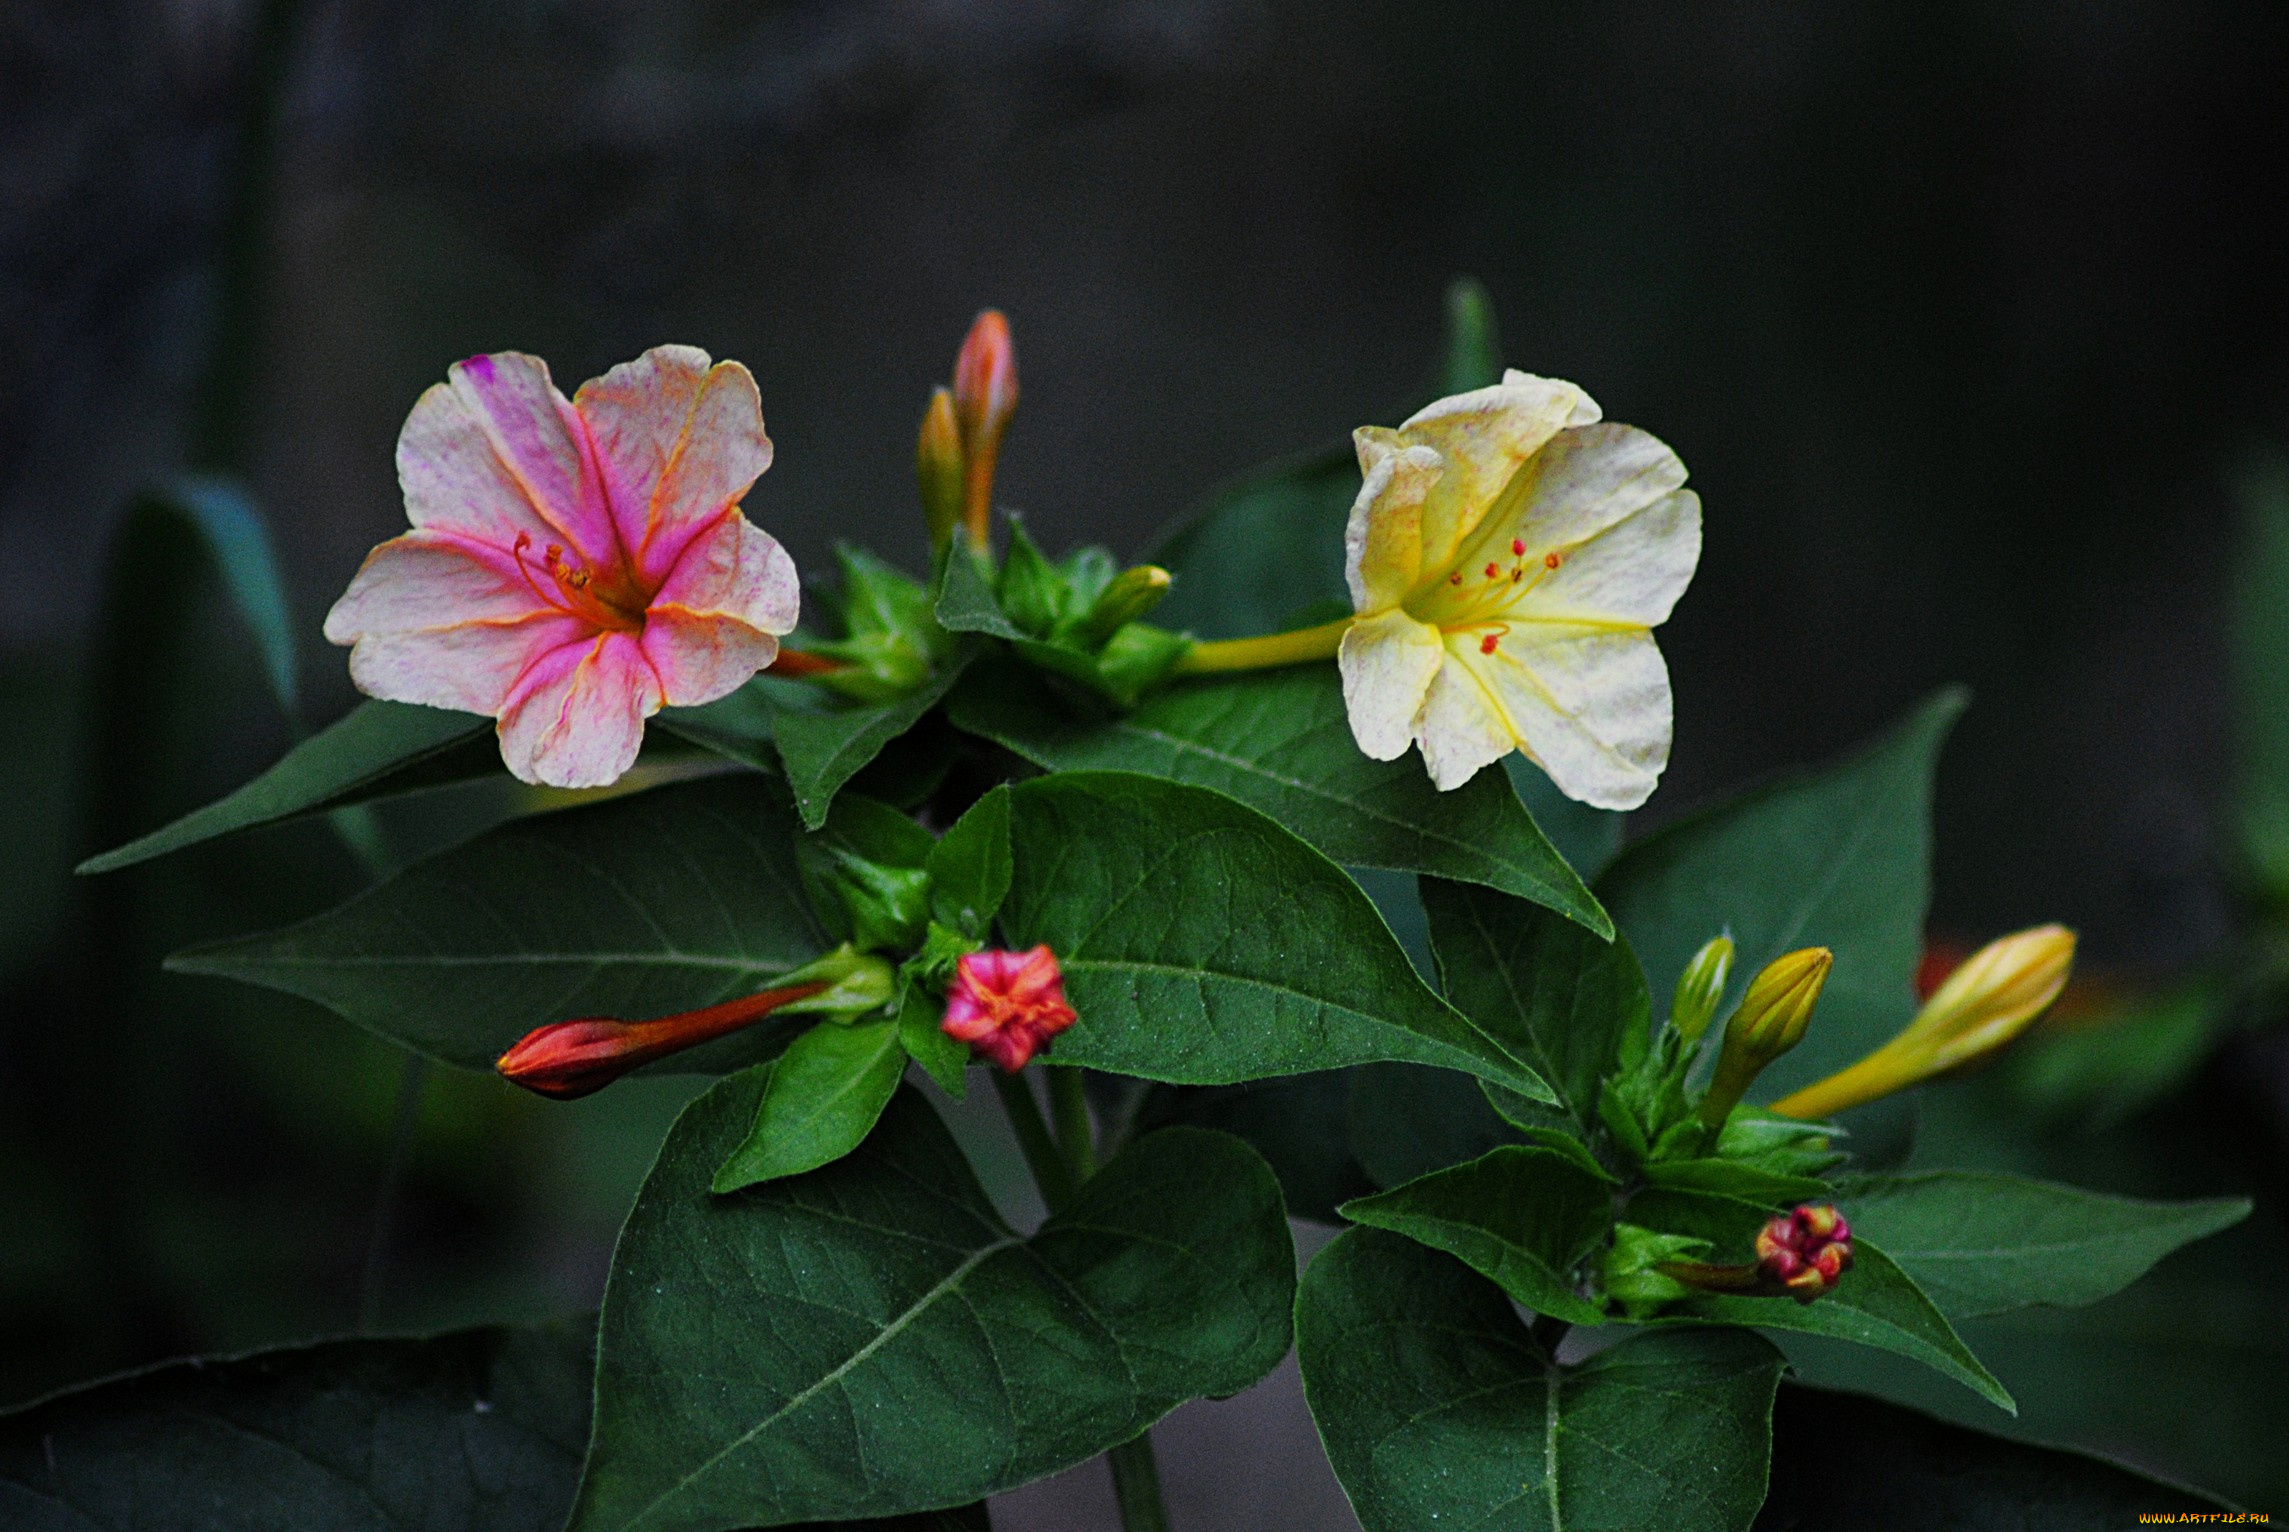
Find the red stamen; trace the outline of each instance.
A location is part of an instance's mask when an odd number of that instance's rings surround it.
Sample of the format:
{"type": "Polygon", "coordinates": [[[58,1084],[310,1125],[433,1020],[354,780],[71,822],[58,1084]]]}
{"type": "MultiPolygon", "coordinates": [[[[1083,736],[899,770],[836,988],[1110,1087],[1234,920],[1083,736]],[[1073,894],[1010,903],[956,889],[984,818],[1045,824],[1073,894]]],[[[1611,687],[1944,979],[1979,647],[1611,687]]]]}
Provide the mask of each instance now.
{"type": "Polygon", "coordinates": [[[1522,557],[1525,551],[1525,545],[1521,539],[1514,538],[1511,543],[1511,550],[1514,556],[1522,557]]]}
{"type": "Polygon", "coordinates": [[[1546,569],[1554,571],[1560,567],[1563,561],[1562,555],[1555,551],[1545,555],[1543,562],[1546,569]]]}
{"type": "Polygon", "coordinates": [[[1495,563],[1491,562],[1486,566],[1485,573],[1486,578],[1491,579],[1498,578],[1500,573],[1499,566],[1495,563]]]}

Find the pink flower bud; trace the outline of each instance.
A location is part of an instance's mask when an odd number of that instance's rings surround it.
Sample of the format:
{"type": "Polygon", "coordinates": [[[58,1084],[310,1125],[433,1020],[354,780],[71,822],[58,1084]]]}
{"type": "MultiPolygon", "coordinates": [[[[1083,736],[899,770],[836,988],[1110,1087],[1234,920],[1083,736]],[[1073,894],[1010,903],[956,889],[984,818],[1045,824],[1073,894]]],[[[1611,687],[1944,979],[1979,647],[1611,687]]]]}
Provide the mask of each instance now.
{"type": "Polygon", "coordinates": [[[1017,1073],[1050,1039],[1074,1023],[1076,1014],[1064,996],[1061,973],[1052,950],[1044,943],[1024,952],[987,949],[962,956],[948,991],[942,1031],[1009,1073],[1017,1073]]]}
{"type": "Polygon", "coordinates": [[[1832,1290],[1853,1261],[1849,1224],[1831,1204],[1802,1204],[1789,1214],[1770,1219],[1756,1238],[1757,1272],[1766,1283],[1776,1285],[1800,1302],[1809,1303],[1832,1290]]]}
{"type": "Polygon", "coordinates": [[[985,548],[989,534],[991,499],[1001,440],[1019,398],[1013,345],[1007,319],[999,310],[981,311],[965,339],[956,362],[953,393],[954,412],[960,428],[964,464],[963,516],[974,546],[985,548]]]}
{"type": "Polygon", "coordinates": [[[762,1019],[773,1011],[829,989],[829,982],[819,981],[773,989],[710,1007],[651,1020],[632,1022],[609,1018],[582,1018],[549,1024],[528,1033],[500,1057],[495,1066],[504,1079],[553,1099],[574,1099],[590,1094],[644,1064],[719,1038],[762,1019]]]}

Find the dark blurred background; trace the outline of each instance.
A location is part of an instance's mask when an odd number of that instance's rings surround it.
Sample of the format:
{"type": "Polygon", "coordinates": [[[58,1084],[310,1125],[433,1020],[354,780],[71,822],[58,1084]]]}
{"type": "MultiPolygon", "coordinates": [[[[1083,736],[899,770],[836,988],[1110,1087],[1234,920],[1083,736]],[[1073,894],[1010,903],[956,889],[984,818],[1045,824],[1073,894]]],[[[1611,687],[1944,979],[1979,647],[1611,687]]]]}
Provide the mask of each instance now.
{"type": "MultiPolygon", "coordinates": [[[[297,1002],[156,973],[171,946],[307,914],[358,885],[359,868],[320,825],[270,832],[94,886],[66,875],[77,856],[231,788],[290,743],[255,655],[189,558],[146,685],[121,689],[103,601],[106,546],[132,492],[198,458],[246,474],[280,544],[305,653],[304,726],[336,717],[352,695],[316,624],[367,548],[401,525],[390,450],[411,400],[459,356],[512,347],[545,355],[566,388],[655,342],[691,341],[754,369],[779,458],[747,507],[811,569],[844,537],[920,562],[910,449],[922,402],[979,306],[1011,313],[1024,385],[1002,487],[1051,547],[1089,538],[1133,554],[1217,480],[1399,411],[1434,367],[1444,285],[1469,272],[1492,291],[1512,364],[1569,378],[1680,450],[1707,505],[1707,556],[1663,644],[1677,681],[1676,761],[1644,824],[1859,740],[1946,680],[1976,688],[1940,782],[1935,929],[1970,939],[2054,917],[2083,930],[2087,962],[2130,983],[2166,983],[2228,942],[2237,918],[2219,820],[2235,757],[2225,615],[2240,545],[2236,475],[2289,437],[2289,12],[2274,2],[1470,4],[1470,0],[846,0],[488,0],[12,0],[0,20],[0,772],[0,1403],[152,1357],[342,1330],[538,1315],[593,1303],[616,1222],[683,1088],[640,1081],[566,1109],[466,1076],[407,1083],[394,1053],[297,1002]],[[249,363],[244,420],[218,437],[194,407],[221,346],[249,363]],[[237,178],[267,34],[278,106],[267,182],[237,178]],[[377,1207],[396,1142],[408,1143],[402,1196],[377,1207]]],[[[2123,1190],[2277,1190],[2289,1096],[2281,1048],[2246,1039],[2102,1154],[2063,1138],[2053,1168],[2119,1163],[2123,1190]],[[2193,1141],[2169,1175],[2141,1144],[2193,1141]]],[[[2210,1480],[2253,1455],[2241,1492],[2279,1483],[2280,1383],[2227,1395],[2225,1440],[2171,1442],[2117,1354],[2118,1412],[2075,1415],[2079,1381],[2028,1426],[2210,1480]]],[[[401,856],[502,811],[478,792],[387,821],[401,856]]],[[[2289,1374],[2280,1309],[2252,1296],[2221,1342],[2289,1374]]]]}

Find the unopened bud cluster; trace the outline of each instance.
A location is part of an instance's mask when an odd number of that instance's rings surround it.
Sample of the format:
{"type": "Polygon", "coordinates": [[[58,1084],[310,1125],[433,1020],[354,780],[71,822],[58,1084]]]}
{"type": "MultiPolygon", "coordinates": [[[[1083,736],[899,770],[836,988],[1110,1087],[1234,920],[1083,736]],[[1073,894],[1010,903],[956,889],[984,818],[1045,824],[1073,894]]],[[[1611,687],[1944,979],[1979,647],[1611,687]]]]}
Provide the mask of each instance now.
{"type": "Polygon", "coordinates": [[[1777,1286],[1802,1303],[1809,1303],[1833,1290],[1853,1259],[1850,1226],[1832,1204],[1803,1204],[1786,1215],[1773,1217],[1756,1236],[1757,1271],[1763,1281],[1777,1286]]]}

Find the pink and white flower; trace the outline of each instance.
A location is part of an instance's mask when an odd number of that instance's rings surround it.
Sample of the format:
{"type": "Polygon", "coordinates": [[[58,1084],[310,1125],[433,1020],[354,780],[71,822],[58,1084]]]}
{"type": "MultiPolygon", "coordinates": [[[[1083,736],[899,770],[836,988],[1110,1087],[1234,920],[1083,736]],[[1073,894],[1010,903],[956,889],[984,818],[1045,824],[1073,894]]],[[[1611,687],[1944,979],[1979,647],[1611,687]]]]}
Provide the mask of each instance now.
{"type": "Polygon", "coordinates": [[[727,695],[773,661],[799,613],[798,574],[781,545],[742,516],[739,502],[772,460],[753,377],[737,362],[714,363],[696,347],[661,346],[588,382],[567,402],[539,358],[507,351],[458,363],[416,403],[398,439],[397,464],[412,531],[375,547],[325,621],[326,638],[351,647],[351,678],[369,696],[494,715],[505,764],[522,781],[567,788],[605,786],[634,764],[647,718],[666,705],[698,705],[727,695]]]}

